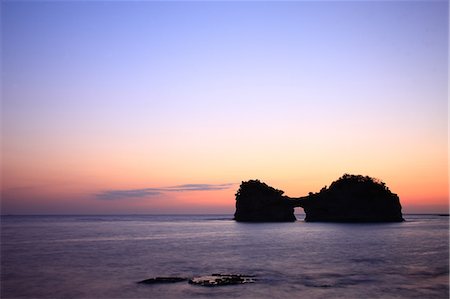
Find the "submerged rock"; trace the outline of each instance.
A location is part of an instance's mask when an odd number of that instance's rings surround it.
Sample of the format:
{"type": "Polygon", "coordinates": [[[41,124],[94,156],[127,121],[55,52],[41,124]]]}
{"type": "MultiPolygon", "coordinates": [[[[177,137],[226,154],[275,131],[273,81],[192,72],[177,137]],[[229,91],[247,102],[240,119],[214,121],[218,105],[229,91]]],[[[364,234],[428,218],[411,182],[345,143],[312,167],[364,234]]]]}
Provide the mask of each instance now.
{"type": "Polygon", "coordinates": [[[237,221],[246,222],[291,222],[296,221],[294,214],[294,209],[289,198],[283,195],[284,191],[278,190],[263,183],[258,180],[250,180],[241,184],[239,189],[236,194],[236,211],[233,218],[237,221]]]}
{"type": "Polygon", "coordinates": [[[401,210],[401,205],[398,196],[390,191],[388,187],[381,181],[367,176],[344,174],[342,177],[332,183],[329,188],[325,187],[318,193],[310,192],[308,196],[296,198],[283,197],[283,191],[275,189],[257,180],[252,180],[242,183],[236,195],[236,211],[233,218],[237,221],[260,222],[286,221],[295,221],[294,207],[302,207],[306,213],[305,221],[311,222],[316,221],[343,222],[399,222],[404,221],[401,210]]]}
{"type": "Polygon", "coordinates": [[[138,283],[145,284],[149,284],[168,283],[175,283],[185,281],[189,280],[187,279],[189,278],[179,277],[154,277],[156,278],[151,278],[144,280],[138,282],[138,283]]]}
{"type": "Polygon", "coordinates": [[[245,275],[237,274],[213,274],[209,276],[205,276],[195,277],[189,280],[189,283],[192,284],[202,286],[212,287],[230,285],[235,285],[240,284],[251,283],[255,282],[254,276],[245,275]]]}
{"type": "Polygon", "coordinates": [[[140,284],[157,284],[176,283],[180,282],[187,281],[191,284],[195,285],[211,287],[218,286],[233,285],[251,283],[255,282],[254,276],[250,275],[236,274],[219,274],[215,273],[207,276],[194,277],[190,279],[183,277],[159,277],[151,278],[137,282],[140,284]]]}

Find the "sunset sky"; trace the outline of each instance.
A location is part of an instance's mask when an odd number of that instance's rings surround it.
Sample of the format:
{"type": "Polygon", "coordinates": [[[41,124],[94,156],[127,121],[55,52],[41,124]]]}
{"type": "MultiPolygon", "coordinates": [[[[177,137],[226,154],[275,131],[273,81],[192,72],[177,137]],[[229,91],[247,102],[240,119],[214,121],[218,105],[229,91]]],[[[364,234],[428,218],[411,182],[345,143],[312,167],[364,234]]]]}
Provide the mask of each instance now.
{"type": "Polygon", "coordinates": [[[447,141],[448,95],[448,1],[227,1],[23,1],[7,0],[1,2],[2,64],[2,214],[234,213],[235,193],[242,180],[259,179],[295,197],[318,191],[345,173],[368,175],[381,179],[398,195],[406,213],[448,213],[448,145],[447,141]]]}

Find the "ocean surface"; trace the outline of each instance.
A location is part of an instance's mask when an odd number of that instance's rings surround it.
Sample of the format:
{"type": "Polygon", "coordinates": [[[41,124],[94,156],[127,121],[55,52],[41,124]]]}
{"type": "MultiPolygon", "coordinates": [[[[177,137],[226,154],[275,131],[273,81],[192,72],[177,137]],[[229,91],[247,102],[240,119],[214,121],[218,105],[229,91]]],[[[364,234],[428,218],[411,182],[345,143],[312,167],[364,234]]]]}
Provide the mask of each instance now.
{"type": "Polygon", "coordinates": [[[234,222],[229,215],[175,216],[1,216],[1,298],[449,298],[449,217],[434,215],[405,215],[405,223],[375,224],[306,223],[301,220],[294,223],[273,223],[251,224],[234,222]],[[191,285],[186,282],[170,284],[144,285],[135,282],[157,276],[177,276],[188,277],[208,275],[213,273],[255,275],[256,282],[242,285],[207,287],[191,285]]]}

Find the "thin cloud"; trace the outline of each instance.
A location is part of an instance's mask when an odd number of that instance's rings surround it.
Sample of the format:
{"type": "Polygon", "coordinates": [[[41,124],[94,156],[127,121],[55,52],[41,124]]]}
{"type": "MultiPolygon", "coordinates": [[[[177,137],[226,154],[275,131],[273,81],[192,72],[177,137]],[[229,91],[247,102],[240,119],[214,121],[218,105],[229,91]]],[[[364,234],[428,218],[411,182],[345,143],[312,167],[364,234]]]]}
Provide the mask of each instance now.
{"type": "Polygon", "coordinates": [[[194,191],[203,191],[216,190],[220,190],[227,189],[236,184],[233,183],[229,183],[225,184],[187,184],[175,186],[164,188],[164,191],[169,191],[169,192],[173,191],[177,192],[194,191]]]}
{"type": "Polygon", "coordinates": [[[161,193],[162,192],[157,189],[149,188],[144,188],[146,189],[142,189],[120,190],[107,190],[96,194],[96,197],[100,199],[108,200],[112,200],[126,198],[135,197],[133,198],[140,197],[155,196],[161,194],[161,193]]]}
{"type": "Polygon", "coordinates": [[[178,192],[199,191],[203,191],[222,190],[231,188],[236,183],[228,183],[224,184],[186,184],[167,187],[155,188],[130,189],[126,190],[108,190],[100,192],[95,194],[98,199],[107,200],[114,200],[128,198],[133,198],[150,197],[159,195],[163,193],[170,192],[178,192]]]}

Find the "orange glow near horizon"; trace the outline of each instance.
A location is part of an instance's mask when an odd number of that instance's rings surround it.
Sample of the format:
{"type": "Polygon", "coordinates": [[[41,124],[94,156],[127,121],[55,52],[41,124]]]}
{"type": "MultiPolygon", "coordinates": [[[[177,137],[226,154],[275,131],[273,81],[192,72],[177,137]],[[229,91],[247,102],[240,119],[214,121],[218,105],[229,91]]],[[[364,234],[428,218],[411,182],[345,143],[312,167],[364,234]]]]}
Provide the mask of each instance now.
{"type": "Polygon", "coordinates": [[[234,194],[242,180],[259,179],[293,197],[306,195],[310,192],[316,192],[345,173],[368,175],[383,180],[393,192],[398,194],[405,212],[427,211],[445,213],[448,209],[448,185],[447,162],[445,147],[414,147],[416,151],[388,150],[378,150],[376,155],[368,147],[327,152],[320,143],[302,144],[302,154],[296,154],[297,143],[286,139],[276,147],[259,141],[254,145],[248,146],[238,153],[229,145],[210,143],[205,149],[198,144],[187,144],[182,151],[173,151],[182,144],[174,144],[172,149],[162,146],[157,154],[145,155],[145,145],[140,148],[114,148],[103,153],[104,147],[95,146],[81,151],[69,150],[64,152],[37,147],[19,154],[7,145],[4,150],[2,189],[2,213],[69,213],[164,213],[232,213],[234,209],[234,194]],[[111,200],[107,201],[96,198],[97,193],[107,190],[131,190],[149,188],[157,188],[199,183],[204,184],[215,184],[234,183],[233,187],[224,190],[166,193],[157,196],[111,200]]]}
{"type": "MultiPolygon", "coordinates": [[[[227,182],[235,183],[230,188],[222,190],[174,192],[164,192],[156,196],[145,196],[137,198],[125,198],[106,200],[96,198],[96,194],[109,190],[134,190],[175,186],[181,184],[162,181],[158,184],[147,185],[142,178],[140,183],[125,181],[118,182],[118,178],[113,178],[114,183],[110,182],[90,181],[85,178],[78,181],[60,181],[49,179],[46,184],[43,179],[41,184],[26,186],[20,186],[4,189],[2,193],[2,213],[23,213],[27,214],[40,213],[66,213],[67,207],[74,213],[114,213],[145,213],[149,214],[160,213],[166,214],[175,213],[180,214],[201,213],[230,214],[234,212],[235,201],[234,196],[242,180],[254,179],[258,177],[250,177],[243,179],[235,179],[227,182]]],[[[406,181],[392,179],[384,180],[387,184],[391,191],[398,194],[405,213],[435,212],[444,213],[448,210],[448,186],[444,175],[440,178],[425,180],[417,178],[406,181]]],[[[286,195],[293,197],[306,195],[310,192],[318,192],[323,186],[328,185],[341,175],[327,180],[312,179],[286,180],[274,178],[258,178],[274,187],[283,190],[286,195]]],[[[183,184],[193,184],[198,183],[191,181],[183,181],[183,184]]]]}

